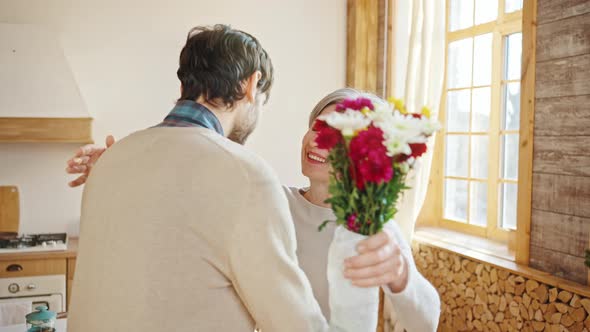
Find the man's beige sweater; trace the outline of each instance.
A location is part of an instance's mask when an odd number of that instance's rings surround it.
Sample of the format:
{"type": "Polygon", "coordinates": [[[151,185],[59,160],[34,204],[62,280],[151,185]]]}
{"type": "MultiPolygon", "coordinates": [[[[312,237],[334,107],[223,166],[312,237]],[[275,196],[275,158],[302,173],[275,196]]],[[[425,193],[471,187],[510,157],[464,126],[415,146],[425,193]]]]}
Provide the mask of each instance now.
{"type": "Polygon", "coordinates": [[[275,174],[263,161],[242,147],[206,128],[153,128],[138,132],[118,142],[103,155],[88,180],[83,197],[79,252],[68,324],[68,332],[189,331],[253,331],[255,323],[264,332],[327,331],[328,326],[314,297],[308,280],[297,263],[295,234],[287,200],[275,174]]]}

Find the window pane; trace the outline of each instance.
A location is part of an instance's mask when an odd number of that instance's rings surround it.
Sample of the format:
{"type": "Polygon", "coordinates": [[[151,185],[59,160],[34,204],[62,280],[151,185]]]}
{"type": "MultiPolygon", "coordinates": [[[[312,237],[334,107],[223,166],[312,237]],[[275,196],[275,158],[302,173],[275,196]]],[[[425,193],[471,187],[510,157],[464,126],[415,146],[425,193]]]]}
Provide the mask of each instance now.
{"type": "Polygon", "coordinates": [[[492,57],[492,33],[485,34],[474,37],[474,46],[473,85],[476,86],[490,85],[491,81],[492,57]]]}
{"type": "Polygon", "coordinates": [[[472,55],[473,37],[452,42],[449,44],[448,53],[448,59],[447,84],[447,88],[455,88],[468,87],[471,85],[472,63],[472,55]]]}
{"type": "Polygon", "coordinates": [[[488,87],[484,88],[478,88],[472,90],[472,132],[487,132],[489,129],[489,124],[491,104],[491,89],[488,87]]]}
{"type": "Polygon", "coordinates": [[[447,130],[451,132],[465,132],[469,131],[469,118],[470,94],[471,90],[461,90],[457,91],[449,91],[447,97],[447,130]]]}
{"type": "Polygon", "coordinates": [[[503,127],[506,130],[519,130],[520,126],[520,82],[514,82],[508,84],[504,86],[504,104],[503,127]]]}
{"type": "Polygon", "coordinates": [[[449,176],[468,177],[468,158],[469,136],[465,135],[448,135],[446,139],[446,152],[445,171],[445,175],[449,176]]]}
{"type": "Polygon", "coordinates": [[[475,0],[475,25],[485,23],[496,20],[498,11],[498,0],[475,0]]]}
{"type": "Polygon", "coordinates": [[[505,79],[510,80],[520,79],[521,73],[521,64],[522,42],[522,33],[517,33],[506,36],[506,48],[505,71],[505,79]]]}
{"type": "Polygon", "coordinates": [[[470,197],[471,195],[470,208],[470,223],[476,225],[483,226],[487,226],[487,184],[479,182],[471,182],[470,197]]]}
{"type": "Polygon", "coordinates": [[[471,136],[471,177],[476,178],[484,179],[488,177],[488,136],[471,136]]]}
{"type": "Polygon", "coordinates": [[[513,12],[519,10],[521,10],[523,6],[523,0],[505,0],[505,13],[508,13],[513,12]]]}
{"type": "Polygon", "coordinates": [[[464,180],[445,179],[445,200],[444,217],[448,219],[460,221],[466,221],[467,217],[467,195],[468,197],[467,189],[468,181],[464,180]]]}
{"type": "Polygon", "coordinates": [[[511,134],[507,135],[502,135],[502,149],[503,153],[502,172],[502,179],[508,179],[517,180],[518,172],[518,165],[519,143],[519,134],[511,134]]]}
{"type": "Polygon", "coordinates": [[[510,183],[501,183],[500,188],[500,206],[501,210],[499,215],[501,216],[500,224],[502,228],[516,229],[517,199],[517,185],[510,183]]]}
{"type": "Polygon", "coordinates": [[[473,0],[451,0],[450,7],[449,30],[452,31],[458,30],[466,28],[473,26],[473,0]]]}

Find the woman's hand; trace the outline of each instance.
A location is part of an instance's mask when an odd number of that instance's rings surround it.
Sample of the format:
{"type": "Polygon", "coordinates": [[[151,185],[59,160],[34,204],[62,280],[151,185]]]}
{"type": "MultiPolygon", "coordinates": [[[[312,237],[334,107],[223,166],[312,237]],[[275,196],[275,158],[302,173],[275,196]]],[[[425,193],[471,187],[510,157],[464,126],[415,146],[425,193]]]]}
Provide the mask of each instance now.
{"type": "Polygon", "coordinates": [[[388,285],[393,293],[397,293],[401,292],[406,288],[408,276],[408,271],[407,262],[401,251],[400,247],[389,230],[384,230],[360,242],[357,246],[357,251],[359,255],[345,259],[345,265],[344,276],[351,280],[352,284],[359,287],[376,287],[388,285]]]}
{"type": "Polygon", "coordinates": [[[73,158],[67,161],[67,165],[66,172],[70,174],[83,174],[67,184],[71,187],[76,187],[84,184],[92,168],[103,153],[111,146],[115,143],[115,138],[111,135],[106,136],[106,148],[91,144],[80,147],[76,152],[73,158]]]}

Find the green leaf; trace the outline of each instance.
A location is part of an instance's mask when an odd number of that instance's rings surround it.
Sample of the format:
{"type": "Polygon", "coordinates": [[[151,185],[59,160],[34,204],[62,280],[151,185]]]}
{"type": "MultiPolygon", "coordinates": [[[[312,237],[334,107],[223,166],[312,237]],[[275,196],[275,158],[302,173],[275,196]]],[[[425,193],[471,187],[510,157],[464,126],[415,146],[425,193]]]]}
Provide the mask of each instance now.
{"type": "Polygon", "coordinates": [[[327,220],[325,221],[321,224],[320,225],[318,228],[318,232],[319,230],[320,232],[326,227],[328,223],[333,222],[329,220],[327,220]]]}

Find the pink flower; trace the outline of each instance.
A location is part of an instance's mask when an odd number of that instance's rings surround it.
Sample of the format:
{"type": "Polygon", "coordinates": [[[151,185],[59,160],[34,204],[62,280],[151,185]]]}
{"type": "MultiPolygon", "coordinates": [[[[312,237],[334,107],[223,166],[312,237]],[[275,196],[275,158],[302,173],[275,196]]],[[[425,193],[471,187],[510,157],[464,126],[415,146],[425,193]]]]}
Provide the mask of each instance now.
{"type": "Polygon", "coordinates": [[[370,99],[362,97],[358,97],[360,98],[352,99],[347,99],[337,104],[336,109],[336,111],[343,111],[347,109],[350,109],[359,111],[366,107],[370,109],[370,110],[374,110],[374,106],[370,99]]]}
{"type": "Polygon", "coordinates": [[[354,232],[358,232],[360,229],[359,223],[357,221],[357,217],[356,213],[352,213],[347,219],[347,227],[349,230],[354,232]]]}

